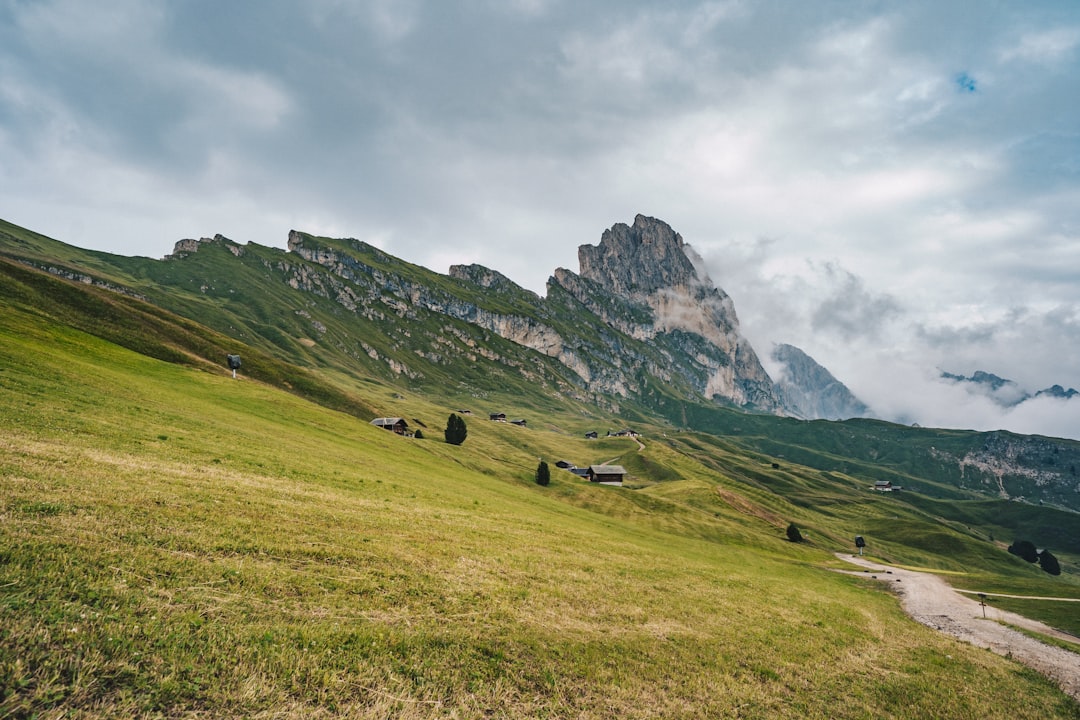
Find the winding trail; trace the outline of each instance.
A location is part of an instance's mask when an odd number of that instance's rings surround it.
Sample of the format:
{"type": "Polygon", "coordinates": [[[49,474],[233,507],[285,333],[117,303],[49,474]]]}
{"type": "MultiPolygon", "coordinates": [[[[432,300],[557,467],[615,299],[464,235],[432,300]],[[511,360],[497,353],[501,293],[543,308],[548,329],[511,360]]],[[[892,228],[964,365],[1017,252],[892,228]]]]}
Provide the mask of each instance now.
{"type": "MultiPolygon", "coordinates": [[[[890,583],[890,588],[900,596],[903,609],[915,620],[961,640],[1012,658],[1051,678],[1071,697],[1080,700],[1080,654],[1045,644],[1001,624],[1006,623],[1055,638],[1075,642],[1077,638],[1025,617],[990,606],[982,607],[978,601],[960,594],[937,575],[889,566],[850,554],[836,553],[836,557],[875,572],[879,579],[890,583]]],[[[866,577],[866,572],[851,573],[866,577]]]]}

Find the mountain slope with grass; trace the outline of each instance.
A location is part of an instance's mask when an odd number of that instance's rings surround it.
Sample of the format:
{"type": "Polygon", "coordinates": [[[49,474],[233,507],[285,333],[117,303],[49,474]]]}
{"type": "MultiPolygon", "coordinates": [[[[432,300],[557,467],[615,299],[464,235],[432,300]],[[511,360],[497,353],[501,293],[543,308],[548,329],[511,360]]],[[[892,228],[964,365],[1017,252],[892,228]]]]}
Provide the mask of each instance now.
{"type": "MultiPolygon", "coordinates": [[[[325,717],[745,716],[772,717],[1071,717],[1078,709],[1044,679],[995,656],[945,639],[906,620],[892,597],[829,570],[832,526],[800,547],[786,541],[775,525],[790,508],[772,494],[743,490],[755,460],[731,453],[731,474],[710,469],[659,441],[640,452],[629,438],[588,442],[577,433],[473,421],[464,446],[403,438],[254,378],[155,358],[114,344],[13,302],[0,305],[0,383],[3,549],[0,565],[0,710],[11,716],[66,713],[87,717],[183,715],[325,717]],[[608,456],[638,457],[642,479],[664,467],[668,478],[639,491],[594,486],[557,471],[546,489],[531,480],[537,454],[597,461],[608,456]]],[[[436,427],[447,408],[386,385],[372,392],[371,402],[436,427]]]]}
{"type": "MultiPolygon", "coordinates": [[[[23,245],[5,241],[0,290],[0,716],[565,717],[1076,717],[1080,709],[1044,679],[1002,659],[938,636],[904,617],[893,597],[863,580],[833,573],[834,553],[862,533],[876,558],[945,571],[974,587],[1020,587],[1038,595],[1080,595],[1074,570],[1078,550],[1049,543],[1066,571],[1055,579],[1004,550],[1022,528],[1080,538],[1075,513],[996,499],[943,481],[917,452],[919,439],[932,436],[940,452],[959,453],[975,434],[905,435],[884,423],[808,423],[690,402],[657,381],[654,402],[590,395],[556,359],[386,290],[366,314],[347,312],[319,267],[276,250],[212,239],[170,262],[89,254],[19,230],[23,245]],[[533,481],[538,459],[621,464],[631,474],[623,488],[594,485],[558,468],[545,488],[533,481]],[[464,407],[472,407],[464,445],[441,443],[442,426],[464,407]],[[427,439],[403,438],[368,424],[373,416],[403,417],[427,439]],[[887,495],[867,489],[878,476],[920,489],[887,495]],[[327,297],[289,285],[302,271],[324,283],[327,297]],[[529,418],[527,428],[485,420],[488,408],[529,418]],[[239,379],[233,381],[223,361],[230,351],[244,356],[239,379]],[[604,433],[633,424],[643,441],[604,433]],[[784,530],[794,521],[806,542],[789,543],[784,530]]],[[[393,277],[431,282],[430,298],[464,297],[509,317],[540,301],[516,289],[439,276],[372,252],[363,265],[393,277]]]]}

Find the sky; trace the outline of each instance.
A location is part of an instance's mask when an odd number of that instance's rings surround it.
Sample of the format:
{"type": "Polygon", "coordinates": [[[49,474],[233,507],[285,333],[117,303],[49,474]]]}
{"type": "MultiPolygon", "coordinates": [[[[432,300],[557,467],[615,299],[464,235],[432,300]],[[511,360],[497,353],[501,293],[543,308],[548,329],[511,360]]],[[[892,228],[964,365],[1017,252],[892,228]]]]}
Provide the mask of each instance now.
{"type": "Polygon", "coordinates": [[[128,255],[165,256],[180,239],[213,235],[284,248],[289,229],[364,240],[404,259],[443,273],[454,263],[485,264],[540,294],[557,266],[578,271],[577,246],[597,243],[605,229],[641,213],[667,221],[707,262],[711,278],[733,298],[744,331],[773,375],[779,371],[768,358],[773,343],[795,344],[820,362],[884,419],[925,425],[1080,437],[1080,400],[1031,399],[1011,407],[940,374],[994,373],[1033,393],[1054,384],[1080,386],[1080,2],[743,0],[668,2],[537,0],[310,0],[300,1],[0,0],[0,217],[76,246],[128,255]]]}

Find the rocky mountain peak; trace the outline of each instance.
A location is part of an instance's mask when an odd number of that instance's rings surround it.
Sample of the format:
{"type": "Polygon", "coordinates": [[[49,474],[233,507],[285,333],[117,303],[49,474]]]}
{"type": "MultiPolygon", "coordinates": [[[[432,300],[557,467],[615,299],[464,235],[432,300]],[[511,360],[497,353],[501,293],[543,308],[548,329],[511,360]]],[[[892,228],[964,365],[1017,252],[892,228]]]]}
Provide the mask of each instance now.
{"type": "Polygon", "coordinates": [[[740,333],[732,299],[709,280],[700,258],[666,222],[639,214],[632,225],[617,223],[603,233],[599,244],[579,246],[580,276],[560,269],[549,282],[566,291],[613,328],[652,345],[669,358],[668,364],[705,397],[768,412],[782,411],[780,397],[750,344],[740,333]]]}
{"type": "Polygon", "coordinates": [[[638,214],[632,226],[619,222],[603,233],[599,245],[581,245],[578,252],[581,276],[605,286],[613,293],[630,297],[654,292],[662,288],[683,287],[693,284],[698,278],[694,264],[685,252],[683,238],[664,221],[638,214]]]}
{"type": "Polygon", "coordinates": [[[941,372],[941,378],[964,388],[972,394],[983,395],[1001,407],[1012,408],[1022,404],[1034,398],[1055,398],[1068,400],[1080,394],[1077,390],[1070,388],[1066,390],[1063,386],[1056,384],[1038,391],[1033,394],[1026,390],[1014,381],[978,369],[969,377],[948,372],[941,372]]]}
{"type": "Polygon", "coordinates": [[[1035,396],[1040,397],[1045,396],[1062,399],[1069,399],[1080,394],[1078,391],[1073,388],[1066,389],[1059,384],[1055,384],[1048,388],[1038,391],[1035,396]]]}

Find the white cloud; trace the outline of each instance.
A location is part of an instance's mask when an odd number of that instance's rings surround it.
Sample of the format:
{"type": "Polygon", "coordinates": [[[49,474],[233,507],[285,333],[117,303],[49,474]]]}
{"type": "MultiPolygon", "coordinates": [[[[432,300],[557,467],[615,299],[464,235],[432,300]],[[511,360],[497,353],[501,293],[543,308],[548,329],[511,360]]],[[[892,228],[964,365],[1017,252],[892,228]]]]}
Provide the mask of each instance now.
{"type": "Polygon", "coordinates": [[[1055,64],[1069,59],[1080,44],[1080,26],[1054,28],[1043,31],[1024,33],[1014,45],[1003,50],[1000,54],[1002,62],[1008,62],[1016,60],[1044,64],[1055,64]]]}
{"type": "Polygon", "coordinates": [[[308,6],[314,21],[318,27],[327,30],[343,22],[351,28],[369,30],[371,34],[364,32],[357,32],[358,42],[373,37],[379,41],[392,44],[400,41],[412,34],[420,20],[420,7],[417,0],[316,0],[308,6]]]}
{"type": "Polygon", "coordinates": [[[146,38],[154,37],[163,24],[165,13],[162,3],[151,0],[114,0],[108,3],[91,5],[77,0],[47,0],[14,7],[13,19],[26,40],[40,48],[63,52],[91,51],[96,54],[128,59],[132,44],[142,47],[146,38]]]}
{"type": "Polygon", "coordinates": [[[265,131],[277,127],[292,107],[292,101],[286,92],[272,80],[257,73],[248,73],[218,68],[201,63],[185,62],[178,58],[163,58],[163,63],[173,69],[158,71],[157,76],[167,81],[172,80],[173,89],[184,89],[194,98],[190,105],[189,123],[199,114],[198,124],[212,123],[211,127],[199,128],[205,133],[213,129],[220,130],[223,125],[238,126],[247,130],[265,131]]]}

